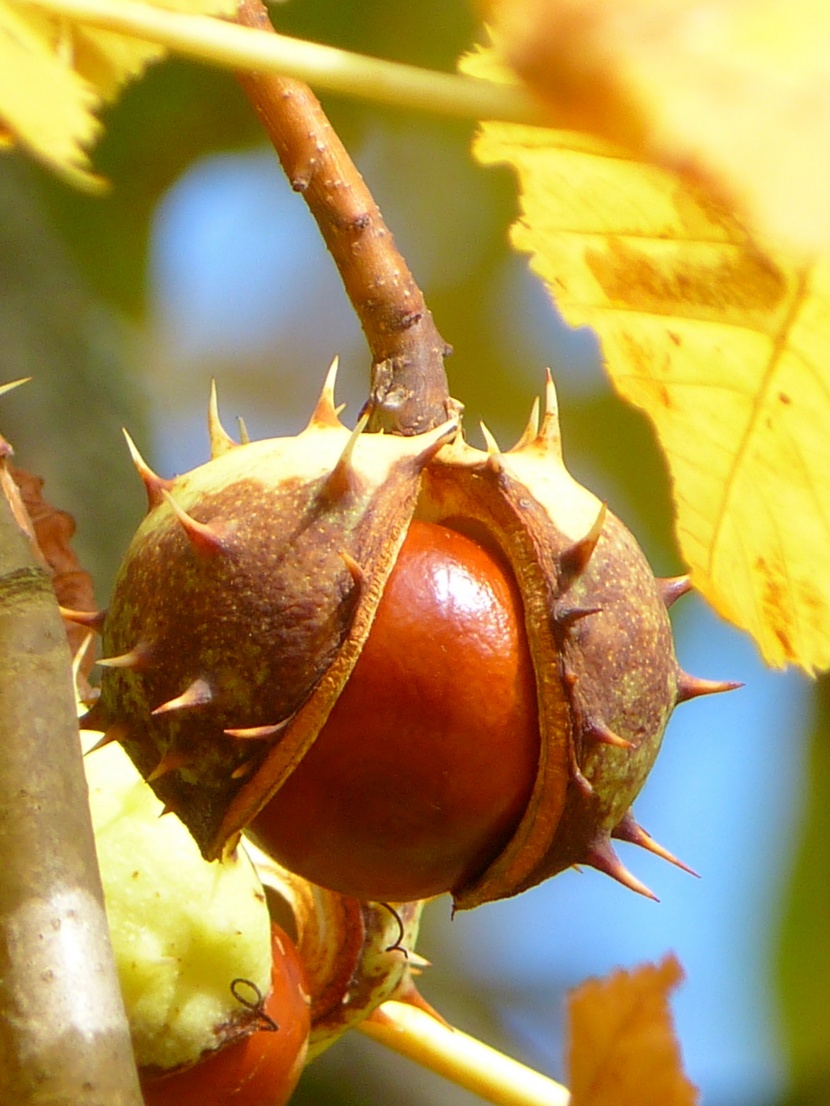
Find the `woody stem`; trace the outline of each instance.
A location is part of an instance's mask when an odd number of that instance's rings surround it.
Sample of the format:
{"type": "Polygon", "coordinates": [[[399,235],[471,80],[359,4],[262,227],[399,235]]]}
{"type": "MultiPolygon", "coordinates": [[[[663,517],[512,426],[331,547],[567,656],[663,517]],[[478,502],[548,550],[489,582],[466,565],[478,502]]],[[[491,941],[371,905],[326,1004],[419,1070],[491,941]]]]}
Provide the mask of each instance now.
{"type": "MultiPolygon", "coordinates": [[[[451,351],[438,332],[423,296],[395,243],[369,190],[310,88],[299,80],[240,71],[238,77],[276,151],[292,188],[303,195],[333,258],[367,340],[372,356],[369,428],[407,435],[423,432],[445,421],[451,406],[443,358],[451,351]]],[[[236,17],[239,24],[274,32],[261,0],[241,0],[236,17]]]]}

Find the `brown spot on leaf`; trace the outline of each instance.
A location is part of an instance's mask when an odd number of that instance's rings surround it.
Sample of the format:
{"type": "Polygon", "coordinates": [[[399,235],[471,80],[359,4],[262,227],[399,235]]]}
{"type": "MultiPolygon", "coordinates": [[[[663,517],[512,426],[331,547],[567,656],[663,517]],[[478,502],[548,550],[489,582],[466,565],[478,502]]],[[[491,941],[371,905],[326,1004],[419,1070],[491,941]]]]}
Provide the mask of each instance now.
{"type": "Polygon", "coordinates": [[[772,563],[760,555],[754,564],[760,578],[761,598],[765,619],[770,629],[781,645],[787,659],[794,659],[797,653],[793,641],[793,611],[787,586],[785,570],[780,564],[772,563]]]}
{"type": "Polygon", "coordinates": [[[657,390],[657,398],[661,405],[667,409],[671,409],[673,405],[671,395],[667,387],[661,383],[657,390]]]}
{"type": "Polygon", "coordinates": [[[686,238],[693,240],[711,239],[715,235],[726,241],[741,243],[746,242],[746,232],[726,205],[718,201],[715,195],[716,189],[713,181],[701,179],[699,167],[695,170],[690,164],[674,167],[683,170],[683,180],[672,192],[672,201],[675,214],[686,238]],[[697,177],[701,187],[693,186],[693,177],[697,177]]]}
{"type": "Polygon", "coordinates": [[[668,315],[729,321],[736,320],[745,325],[769,326],[771,316],[788,290],[785,276],[765,255],[747,246],[704,255],[693,261],[683,252],[654,253],[643,247],[611,238],[603,249],[587,249],[585,255],[586,264],[610,302],[640,311],[668,315]]]}

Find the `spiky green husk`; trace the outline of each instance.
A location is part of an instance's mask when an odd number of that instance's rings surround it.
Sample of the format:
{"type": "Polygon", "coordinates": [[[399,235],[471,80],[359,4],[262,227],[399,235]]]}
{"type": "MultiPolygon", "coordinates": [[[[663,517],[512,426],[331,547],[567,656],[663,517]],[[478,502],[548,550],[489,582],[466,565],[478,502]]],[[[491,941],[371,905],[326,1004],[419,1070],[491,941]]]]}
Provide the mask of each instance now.
{"type": "Polygon", "coordinates": [[[630,809],[655,760],[670,713],[683,699],[732,686],[693,680],[677,667],[667,608],[687,587],[686,581],[657,581],[637,543],[621,522],[567,472],[562,458],[555,391],[549,378],[542,426],[531,423],[514,449],[503,454],[488,431],[486,452],[466,445],[454,422],[413,438],[351,432],[336,417],[330,376],[308,427],[298,437],[236,445],[221,428],[213,396],[209,413],[213,460],[173,481],[155,476],[132,448],[151,507],[124,560],[105,627],[105,674],[97,721],[113,731],[166,804],[181,816],[207,858],[220,856],[298,764],[322,727],[360,652],[410,520],[416,516],[468,532],[507,560],[521,590],[527,634],[536,673],[541,750],[535,790],[508,846],[466,887],[449,888],[459,909],[516,893],[573,864],[592,864],[636,890],[651,894],[622,866],[610,844],[615,836],[667,855],[634,822],[630,809]]]}
{"type": "MultiPolygon", "coordinates": [[[[269,914],[259,877],[243,851],[217,865],[206,864],[186,828],[176,818],[160,817],[161,805],[116,742],[85,758],[96,844],[118,974],[128,1014],[136,1060],[141,1068],[171,1069],[197,1060],[202,1054],[251,1029],[251,1011],[235,999],[230,985],[235,978],[249,980],[264,995],[269,994],[271,975],[271,935],[269,914]]],[[[86,734],[89,745],[99,735],[86,734]]]]}

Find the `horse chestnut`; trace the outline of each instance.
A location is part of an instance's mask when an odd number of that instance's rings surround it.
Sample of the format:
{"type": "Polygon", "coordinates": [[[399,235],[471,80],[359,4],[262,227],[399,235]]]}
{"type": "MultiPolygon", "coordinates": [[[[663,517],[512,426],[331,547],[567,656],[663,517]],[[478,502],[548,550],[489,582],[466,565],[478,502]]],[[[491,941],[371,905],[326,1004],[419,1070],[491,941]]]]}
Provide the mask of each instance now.
{"type": "Polygon", "coordinates": [[[357,664],[312,748],[250,825],[255,839],[283,865],[324,886],[366,899],[406,901],[425,898],[468,883],[505,846],[524,813],[535,781],[539,742],[534,673],[524,630],[521,600],[509,569],[472,539],[445,527],[415,520],[411,523],[357,664]]]}
{"type": "Polygon", "coordinates": [[[413,437],[348,431],[336,414],[331,373],[307,428],[295,437],[236,445],[220,426],[214,398],[210,410],[212,461],[171,481],[152,473],[132,447],[151,507],[125,557],[104,626],[105,672],[93,721],[119,740],[162,800],[183,819],[207,859],[222,855],[249,825],[289,864],[343,893],[398,900],[450,891],[459,909],[516,893],[574,864],[594,865],[639,892],[651,893],[623,867],[610,844],[615,835],[671,858],[635,823],[630,809],[656,757],[669,715],[682,700],[736,685],[692,679],[676,663],[667,606],[689,586],[686,580],[656,581],[632,534],[563,466],[554,385],[548,380],[545,417],[504,454],[488,435],[486,452],[466,444],[455,420],[413,437]],[[479,609],[461,612],[469,585],[479,609]],[[454,573],[459,590],[444,587],[454,573]]]}

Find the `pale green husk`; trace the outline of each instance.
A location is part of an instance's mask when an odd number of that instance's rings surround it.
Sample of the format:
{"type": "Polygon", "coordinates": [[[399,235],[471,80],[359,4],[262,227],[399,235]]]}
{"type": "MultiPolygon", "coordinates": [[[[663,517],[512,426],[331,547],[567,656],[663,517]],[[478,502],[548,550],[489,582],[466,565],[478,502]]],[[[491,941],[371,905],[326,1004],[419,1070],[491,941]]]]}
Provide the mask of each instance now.
{"type": "MultiPolygon", "coordinates": [[[[161,805],[118,744],[114,743],[85,757],[93,822],[117,967],[131,1028],[138,1065],[168,1068],[195,1061],[206,1049],[217,1047],[228,1024],[244,1012],[231,992],[231,981],[240,978],[254,982],[264,996],[270,989],[271,954],[269,914],[260,881],[246,854],[239,850],[234,860],[205,862],[190,834],[174,814],[160,817],[161,805]]],[[[90,746],[101,734],[84,734],[90,746]]]]}

